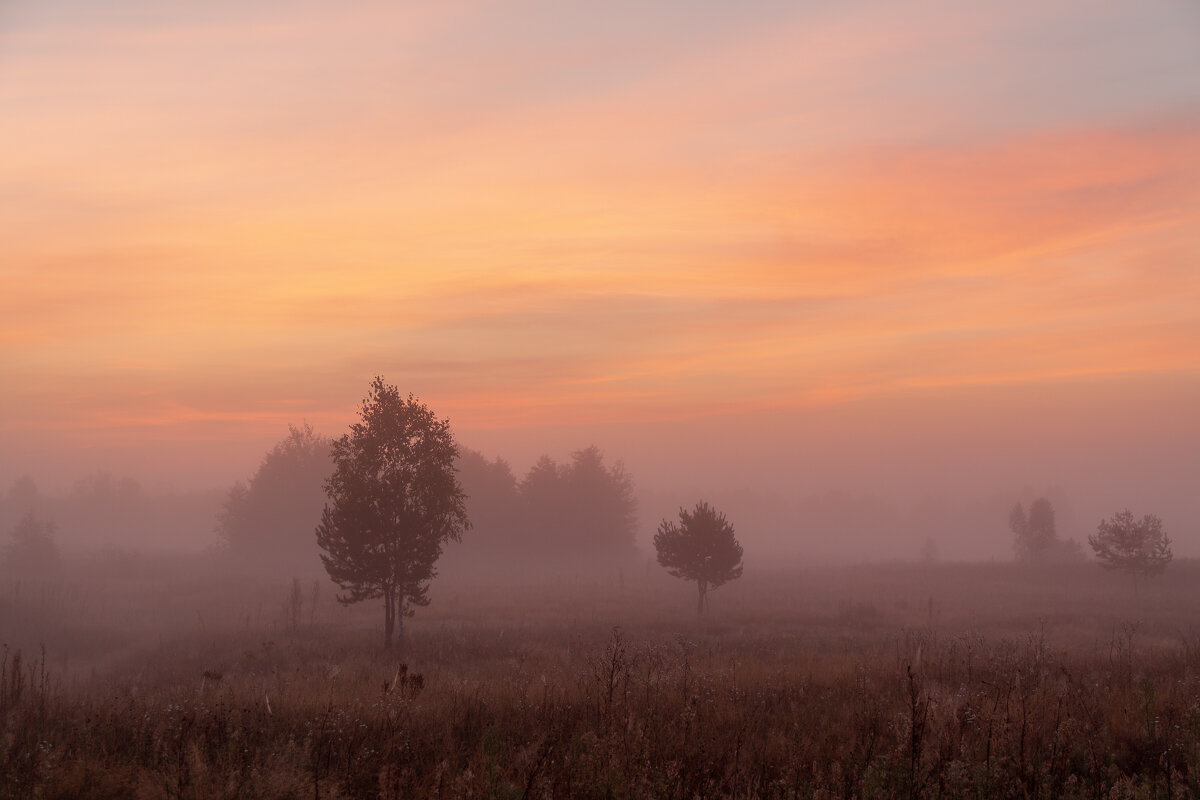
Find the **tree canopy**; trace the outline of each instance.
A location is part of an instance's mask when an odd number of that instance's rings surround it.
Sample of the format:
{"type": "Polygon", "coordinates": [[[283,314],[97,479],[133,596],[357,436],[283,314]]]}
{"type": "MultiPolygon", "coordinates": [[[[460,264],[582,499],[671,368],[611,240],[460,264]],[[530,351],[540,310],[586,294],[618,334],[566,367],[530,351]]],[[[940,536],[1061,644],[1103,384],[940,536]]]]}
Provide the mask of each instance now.
{"type": "Polygon", "coordinates": [[[679,523],[663,519],[654,538],[658,563],[675,577],[696,582],[698,591],[698,613],[703,613],[708,605],[707,592],[741,576],[743,551],[734,534],[734,529],[724,515],[701,500],[691,512],[681,508],[679,512],[679,523]]]}
{"type": "Polygon", "coordinates": [[[1076,561],[1082,559],[1082,551],[1075,539],[1060,539],[1057,532],[1055,508],[1046,497],[1038,497],[1031,503],[1027,514],[1021,503],[1015,504],[1009,515],[1009,526],[1014,536],[1014,552],[1017,560],[1025,562],[1053,562],[1076,561]]]}
{"type": "Polygon", "coordinates": [[[229,550],[239,558],[262,568],[273,569],[281,578],[297,571],[303,572],[320,568],[311,532],[320,519],[324,500],[323,486],[332,469],[329,438],[316,434],[310,424],[289,425],[289,435],[267,452],[254,475],[244,484],[239,481],[230,490],[218,519],[217,532],[229,550]]]}
{"type": "Polygon", "coordinates": [[[569,560],[582,558],[589,563],[620,561],[629,558],[634,550],[637,519],[637,506],[632,480],[621,464],[605,465],[603,453],[595,445],[573,452],[569,464],[561,464],[544,455],[528,472],[519,487],[523,523],[526,531],[541,552],[551,560],[569,560]]]}
{"type": "Polygon", "coordinates": [[[315,533],[329,577],[343,590],[337,599],[344,604],[382,597],[385,608],[385,646],[390,646],[395,627],[403,635],[403,617],[411,616],[415,607],[428,605],[428,584],[436,574],[435,565],[447,540],[457,541],[470,525],[455,468],[458,448],[448,424],[410,394],[403,398],[398,389],[377,376],[359,410],[361,421],[351,425],[349,433],[331,443],[334,468],[324,487],[328,498],[315,533]]]}
{"type": "Polygon", "coordinates": [[[1164,531],[1161,519],[1155,515],[1146,515],[1139,520],[1127,509],[1099,523],[1097,533],[1088,537],[1088,541],[1103,568],[1123,571],[1136,577],[1161,573],[1172,560],[1171,541],[1164,531]]]}
{"type": "Polygon", "coordinates": [[[590,446],[573,452],[565,464],[543,454],[519,480],[505,459],[490,460],[474,450],[463,449],[457,463],[473,533],[470,548],[457,548],[449,556],[469,570],[484,569],[497,576],[518,570],[525,576],[534,571],[606,572],[617,566],[633,565],[636,554],[637,505],[632,480],[620,462],[609,464],[598,447],[590,446]]]}

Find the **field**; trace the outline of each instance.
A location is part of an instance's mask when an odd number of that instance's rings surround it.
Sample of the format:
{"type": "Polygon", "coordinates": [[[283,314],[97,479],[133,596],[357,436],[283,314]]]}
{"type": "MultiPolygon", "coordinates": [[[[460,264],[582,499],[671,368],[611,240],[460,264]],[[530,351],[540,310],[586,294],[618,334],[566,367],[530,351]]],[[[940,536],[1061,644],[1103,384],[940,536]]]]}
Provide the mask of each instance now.
{"type": "Polygon", "coordinates": [[[448,573],[435,584],[432,604],[408,621],[402,648],[381,650],[381,609],[336,606],[329,586],[306,581],[250,582],[218,564],[128,559],[85,566],[52,583],[9,578],[0,584],[0,634],[7,643],[0,668],[0,798],[467,798],[1197,797],[1200,793],[1200,563],[1175,563],[1161,579],[1139,586],[1091,565],[1028,571],[1005,564],[802,568],[748,575],[714,593],[708,619],[696,619],[694,588],[647,568],[593,580],[574,577],[525,583],[476,582],[448,573]]]}

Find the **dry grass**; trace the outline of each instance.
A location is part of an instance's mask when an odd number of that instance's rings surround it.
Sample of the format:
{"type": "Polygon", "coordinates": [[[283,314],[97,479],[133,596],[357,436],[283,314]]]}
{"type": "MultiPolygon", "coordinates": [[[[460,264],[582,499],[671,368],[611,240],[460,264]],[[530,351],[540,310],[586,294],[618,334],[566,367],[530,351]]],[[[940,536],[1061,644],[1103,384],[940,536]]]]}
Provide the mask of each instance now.
{"type": "Polygon", "coordinates": [[[25,637],[24,649],[7,648],[0,671],[0,797],[28,798],[701,797],[1196,797],[1200,793],[1200,641],[1191,628],[1200,594],[1198,565],[1180,564],[1141,595],[1093,567],[1061,573],[1020,572],[1003,565],[956,567],[863,567],[750,576],[714,595],[715,618],[697,623],[687,586],[649,574],[601,583],[563,582],[535,587],[477,586],[446,579],[430,607],[412,623],[402,652],[380,651],[375,609],[339,610],[327,600],[310,615],[289,610],[290,582],[242,594],[211,576],[178,577],[173,605],[155,613],[161,574],[146,593],[86,579],[22,599],[0,586],[7,637],[25,637]],[[128,619],[89,619],[85,610],[106,603],[128,619]],[[71,632],[83,629],[93,636],[70,653],[71,632]],[[27,641],[41,632],[51,643],[44,652],[27,641]]]}

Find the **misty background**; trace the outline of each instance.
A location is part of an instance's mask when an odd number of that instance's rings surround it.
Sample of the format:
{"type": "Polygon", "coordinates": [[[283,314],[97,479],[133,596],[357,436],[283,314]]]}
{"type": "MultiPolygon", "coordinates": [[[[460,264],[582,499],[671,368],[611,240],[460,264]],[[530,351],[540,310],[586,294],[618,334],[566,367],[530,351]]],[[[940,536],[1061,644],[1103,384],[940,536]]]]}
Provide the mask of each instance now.
{"type": "MultiPolygon", "coordinates": [[[[652,562],[651,537],[659,522],[703,498],[727,514],[745,548],[748,571],[811,563],[939,560],[1009,560],[1014,556],[1007,515],[1013,504],[1045,495],[1054,505],[1059,537],[1084,543],[1100,520],[1123,508],[1160,515],[1180,557],[1196,555],[1200,522],[1195,493],[1200,458],[1189,437],[1177,435],[1191,424],[1196,392],[1158,393],[1151,384],[1138,391],[1097,381],[1056,397],[1014,389],[962,392],[955,398],[833,405],[800,413],[785,410],[664,422],[460,432],[460,473],[475,528],[448,549],[443,571],[509,551],[542,552],[572,532],[580,538],[551,557],[521,566],[529,579],[596,564],[587,547],[609,548],[615,561],[627,555],[610,533],[623,525],[603,521],[589,539],[585,517],[533,520],[516,508],[518,491],[546,462],[565,470],[582,451],[593,453],[600,474],[619,469],[633,507],[629,532],[638,558],[652,562]]],[[[0,521],[6,534],[29,512],[55,525],[55,538],[66,556],[124,550],[163,553],[218,551],[229,544],[219,529],[232,494],[252,480],[271,450],[287,440],[287,422],[273,442],[195,442],[193,453],[142,451],[75,452],[53,471],[46,469],[51,451],[32,453],[25,466],[5,456],[0,521]],[[81,475],[70,470],[95,464],[81,475]]],[[[276,528],[288,529],[284,550],[276,550],[280,575],[320,573],[313,533],[324,499],[320,486],[331,465],[317,457],[298,480],[305,489],[287,520],[268,508],[255,536],[276,528]]],[[[574,502],[594,515],[604,498],[574,502]]],[[[342,434],[309,428],[312,437],[342,434]]]]}
{"type": "MultiPolygon", "coordinates": [[[[746,565],[872,560],[1009,560],[1008,507],[1037,495],[1053,498],[1060,535],[1080,541],[1117,510],[1160,515],[1180,557],[1200,554],[1200,270],[1200,13],[1191,1],[944,3],[618,2],[597,6],[467,3],[276,3],[16,0],[0,11],[0,284],[0,539],[31,506],[52,523],[67,555],[116,548],[195,554],[217,546],[219,519],[235,481],[247,482],[293,423],[340,436],[369,377],[383,373],[448,419],[462,447],[508,463],[517,482],[545,455],[562,465],[591,445],[627,472],[638,507],[633,537],[643,553],[658,521],[704,498],[728,514],[746,548],[746,565]]],[[[482,525],[453,550],[481,549],[489,533],[482,525]]]]}

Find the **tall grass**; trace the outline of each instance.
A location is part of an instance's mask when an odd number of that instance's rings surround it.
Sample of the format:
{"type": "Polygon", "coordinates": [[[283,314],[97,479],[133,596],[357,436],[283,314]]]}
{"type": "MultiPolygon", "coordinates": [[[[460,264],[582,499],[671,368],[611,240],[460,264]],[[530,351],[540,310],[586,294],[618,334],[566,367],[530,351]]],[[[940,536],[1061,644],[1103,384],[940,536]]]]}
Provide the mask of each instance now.
{"type": "MultiPolygon", "coordinates": [[[[545,596],[504,590],[508,605],[443,597],[443,609],[413,627],[401,652],[381,652],[374,628],[356,628],[348,618],[303,624],[294,604],[286,607],[286,624],[180,628],[95,670],[56,668],[41,650],[31,657],[9,648],[0,663],[0,798],[472,798],[811,798],[1168,798],[1200,796],[1200,640],[1180,625],[1185,615],[1166,595],[1139,617],[1081,616],[1072,596],[1015,634],[1027,612],[1019,598],[966,608],[948,602],[944,587],[959,578],[903,585],[940,595],[928,603],[888,588],[901,578],[883,571],[876,589],[864,578],[858,600],[822,589],[812,597],[784,596],[795,610],[779,607],[781,587],[763,584],[730,596],[720,619],[700,624],[673,606],[672,584],[642,593],[633,604],[611,586],[545,596]]],[[[277,587],[280,599],[297,597],[292,585],[277,587]]],[[[680,610],[691,596],[679,591],[680,610]]]]}

